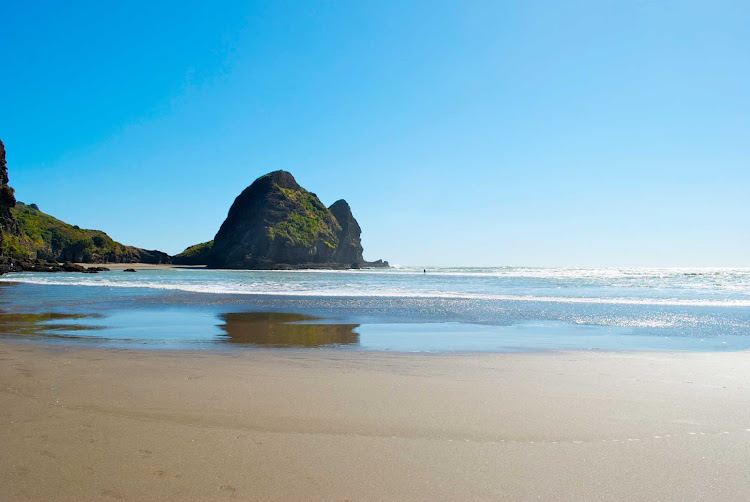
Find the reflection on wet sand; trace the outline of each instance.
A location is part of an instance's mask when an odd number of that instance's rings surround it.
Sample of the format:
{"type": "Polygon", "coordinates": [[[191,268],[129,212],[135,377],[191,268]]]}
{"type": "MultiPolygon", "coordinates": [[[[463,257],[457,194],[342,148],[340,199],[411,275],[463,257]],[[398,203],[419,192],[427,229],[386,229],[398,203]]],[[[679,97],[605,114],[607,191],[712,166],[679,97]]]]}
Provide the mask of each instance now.
{"type": "Polygon", "coordinates": [[[0,313],[0,335],[4,336],[13,335],[33,335],[75,337],[75,332],[103,329],[103,326],[81,324],[76,321],[83,319],[99,318],[103,316],[96,314],[75,314],[53,313],[0,313]]]}
{"type": "Polygon", "coordinates": [[[218,326],[226,332],[225,342],[279,347],[305,347],[309,348],[334,345],[355,344],[359,343],[359,334],[354,331],[360,324],[321,324],[315,323],[319,318],[297,314],[283,313],[230,313],[218,315],[224,324],[218,326]]]}

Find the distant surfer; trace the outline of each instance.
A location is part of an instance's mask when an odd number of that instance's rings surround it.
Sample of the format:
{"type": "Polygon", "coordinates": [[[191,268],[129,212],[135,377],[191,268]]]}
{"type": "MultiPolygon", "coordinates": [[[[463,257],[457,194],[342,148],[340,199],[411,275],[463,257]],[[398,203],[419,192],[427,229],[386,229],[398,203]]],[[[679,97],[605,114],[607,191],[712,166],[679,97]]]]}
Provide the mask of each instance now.
{"type": "Polygon", "coordinates": [[[423,269],[423,273],[426,274],[426,269],[423,269]]]}

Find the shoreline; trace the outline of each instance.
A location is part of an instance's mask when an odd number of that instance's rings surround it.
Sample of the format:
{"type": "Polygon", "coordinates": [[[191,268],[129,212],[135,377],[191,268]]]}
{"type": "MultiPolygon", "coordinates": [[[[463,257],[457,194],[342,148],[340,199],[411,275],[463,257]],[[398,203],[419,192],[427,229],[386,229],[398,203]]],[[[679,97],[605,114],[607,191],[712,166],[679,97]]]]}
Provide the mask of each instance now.
{"type": "MultiPolygon", "coordinates": [[[[354,281],[336,274],[319,277],[313,274],[290,276],[291,283],[314,291],[274,291],[275,277],[267,276],[259,283],[237,274],[185,270],[168,274],[153,272],[130,274],[116,271],[88,276],[5,277],[0,280],[4,303],[0,317],[0,332],[37,338],[43,334],[59,340],[74,338],[112,347],[141,343],[152,344],[155,349],[228,344],[242,345],[319,347],[339,344],[339,349],[372,351],[497,352],[523,352],[541,349],[646,350],[665,352],[750,350],[747,311],[685,306],[662,307],[636,306],[627,308],[594,304],[573,309],[565,303],[499,301],[456,298],[322,296],[318,293],[336,283],[353,290],[354,281]]],[[[380,285],[366,276],[361,283],[380,285]]]]}
{"type": "Polygon", "coordinates": [[[270,271],[298,271],[314,270],[319,271],[374,270],[387,269],[393,267],[379,266],[371,266],[367,265],[355,268],[348,265],[334,266],[327,264],[325,266],[317,264],[305,264],[297,266],[281,264],[277,267],[261,268],[246,268],[248,269],[236,268],[210,269],[205,265],[158,264],[138,263],[74,263],[74,265],[82,266],[86,268],[93,267],[104,267],[108,268],[112,271],[120,271],[131,268],[137,270],[153,270],[186,269],[225,270],[270,271]]]}
{"type": "Polygon", "coordinates": [[[126,269],[145,270],[157,270],[180,269],[206,269],[205,265],[187,265],[165,264],[130,263],[75,263],[75,265],[79,265],[87,268],[90,267],[105,267],[110,269],[110,271],[121,271],[126,269]]]}
{"type": "Polygon", "coordinates": [[[106,497],[127,500],[453,500],[542,499],[718,500],[744,497],[750,483],[740,466],[750,459],[750,424],[745,413],[750,403],[749,353],[666,353],[566,352],[510,354],[422,354],[281,349],[242,351],[144,351],[22,343],[0,339],[0,449],[0,500],[98,500],[106,497]]]}

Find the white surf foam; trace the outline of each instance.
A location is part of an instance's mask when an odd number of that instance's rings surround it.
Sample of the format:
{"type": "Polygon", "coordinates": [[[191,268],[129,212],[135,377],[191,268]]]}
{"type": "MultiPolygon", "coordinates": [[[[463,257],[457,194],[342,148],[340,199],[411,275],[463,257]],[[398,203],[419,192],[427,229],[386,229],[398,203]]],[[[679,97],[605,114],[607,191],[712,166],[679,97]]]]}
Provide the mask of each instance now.
{"type": "Polygon", "coordinates": [[[146,278],[135,280],[112,280],[97,276],[46,276],[26,274],[10,274],[0,278],[0,282],[18,282],[31,284],[123,288],[139,288],[212,294],[302,297],[349,298],[426,298],[449,299],[489,300],[516,302],[533,302],[579,304],[642,305],[665,306],[732,307],[750,307],[750,299],[712,299],[605,297],[495,294],[471,293],[456,291],[431,291],[352,283],[341,286],[311,287],[309,283],[287,283],[272,284],[265,282],[242,284],[227,282],[212,282],[208,281],[182,282],[178,280],[163,281],[150,281],[146,278]]]}

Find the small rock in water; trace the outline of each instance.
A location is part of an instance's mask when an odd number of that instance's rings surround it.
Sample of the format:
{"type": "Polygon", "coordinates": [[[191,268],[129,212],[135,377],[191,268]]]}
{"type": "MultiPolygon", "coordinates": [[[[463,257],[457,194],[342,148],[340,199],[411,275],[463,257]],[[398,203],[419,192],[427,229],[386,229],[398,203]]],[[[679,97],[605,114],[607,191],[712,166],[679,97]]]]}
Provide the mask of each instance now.
{"type": "Polygon", "coordinates": [[[83,266],[69,262],[65,262],[62,266],[62,270],[66,272],[83,272],[86,270],[83,266]]]}

